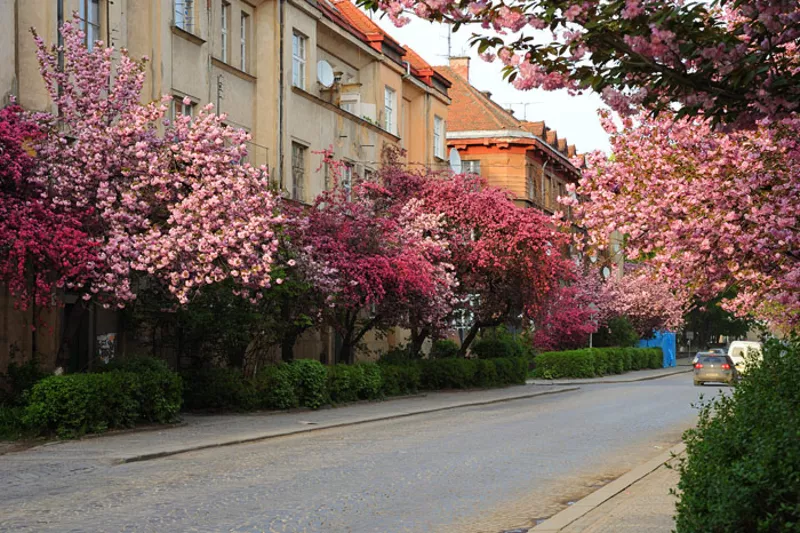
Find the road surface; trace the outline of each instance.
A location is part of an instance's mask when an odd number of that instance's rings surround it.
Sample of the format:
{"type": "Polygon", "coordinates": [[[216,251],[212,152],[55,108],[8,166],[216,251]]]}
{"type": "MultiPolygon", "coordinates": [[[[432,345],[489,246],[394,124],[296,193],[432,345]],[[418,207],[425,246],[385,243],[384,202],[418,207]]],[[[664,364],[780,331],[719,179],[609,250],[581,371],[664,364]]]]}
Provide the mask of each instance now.
{"type": "Polygon", "coordinates": [[[47,462],[25,453],[0,456],[0,531],[218,532],[323,533],[495,533],[516,527],[529,527],[679,441],[681,433],[695,422],[698,394],[713,395],[717,387],[695,388],[690,373],[636,383],[585,386],[579,391],[278,438],[261,442],[194,452],[156,460],[115,466],[51,453],[47,462]]]}

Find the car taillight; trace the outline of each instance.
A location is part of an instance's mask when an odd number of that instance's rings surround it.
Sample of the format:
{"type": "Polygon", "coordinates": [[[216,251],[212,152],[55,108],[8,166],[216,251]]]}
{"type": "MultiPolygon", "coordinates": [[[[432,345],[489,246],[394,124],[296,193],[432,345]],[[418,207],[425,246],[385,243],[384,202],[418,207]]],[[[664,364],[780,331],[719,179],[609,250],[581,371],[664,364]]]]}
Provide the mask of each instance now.
{"type": "Polygon", "coordinates": [[[699,363],[696,363],[695,366],[696,370],[697,369],[703,368],[703,364],[699,363]]]}
{"type": "Polygon", "coordinates": [[[729,364],[727,363],[724,364],[720,367],[725,370],[729,370],[731,368],[729,364]]]}

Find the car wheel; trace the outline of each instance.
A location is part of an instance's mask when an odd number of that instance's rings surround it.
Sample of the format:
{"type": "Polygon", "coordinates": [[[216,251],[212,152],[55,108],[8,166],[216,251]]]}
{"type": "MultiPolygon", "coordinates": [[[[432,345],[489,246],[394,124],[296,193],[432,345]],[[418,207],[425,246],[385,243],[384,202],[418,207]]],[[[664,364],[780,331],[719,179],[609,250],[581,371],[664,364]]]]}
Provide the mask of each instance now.
{"type": "Polygon", "coordinates": [[[696,386],[703,386],[703,382],[695,381],[694,384],[696,386]]]}

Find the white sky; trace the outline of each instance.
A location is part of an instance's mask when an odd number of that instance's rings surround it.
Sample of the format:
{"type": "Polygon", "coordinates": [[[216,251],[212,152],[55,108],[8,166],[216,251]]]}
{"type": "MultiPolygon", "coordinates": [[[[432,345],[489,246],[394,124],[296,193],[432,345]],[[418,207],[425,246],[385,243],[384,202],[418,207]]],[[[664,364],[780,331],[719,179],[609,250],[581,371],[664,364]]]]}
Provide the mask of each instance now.
{"type": "MultiPolygon", "coordinates": [[[[598,95],[593,93],[579,96],[569,96],[566,91],[545,91],[539,90],[519,91],[502,79],[500,62],[488,63],[479,58],[476,49],[467,45],[473,29],[463,26],[460,31],[452,33],[452,56],[469,55],[472,59],[470,66],[470,83],[478,89],[491,91],[494,102],[514,109],[516,118],[534,121],[545,120],[548,127],[557,130],[560,139],[565,137],[570,144],[575,144],[580,153],[599,149],[609,153],[608,135],[602,129],[596,112],[598,108],[604,107],[598,95]]],[[[396,28],[389,19],[378,14],[371,14],[373,19],[400,43],[411,47],[432,65],[447,65],[447,26],[420,20],[412,16],[412,22],[401,28],[396,28]]]]}

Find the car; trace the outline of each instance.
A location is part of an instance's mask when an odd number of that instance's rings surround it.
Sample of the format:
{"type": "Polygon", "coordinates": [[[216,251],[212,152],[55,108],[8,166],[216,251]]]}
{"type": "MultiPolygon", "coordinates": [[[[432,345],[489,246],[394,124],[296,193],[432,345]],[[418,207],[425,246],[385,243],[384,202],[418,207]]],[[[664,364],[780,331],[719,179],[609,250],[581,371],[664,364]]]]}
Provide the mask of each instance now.
{"type": "Polygon", "coordinates": [[[720,355],[727,355],[727,350],[724,348],[711,348],[706,351],[709,353],[720,355]]]}
{"type": "Polygon", "coordinates": [[[732,359],[728,355],[705,354],[698,354],[698,360],[694,365],[694,386],[701,386],[709,382],[720,382],[732,385],[738,382],[740,375],[732,359]]]}
{"type": "MultiPolygon", "coordinates": [[[[698,362],[698,358],[702,356],[709,355],[711,355],[711,353],[707,351],[701,351],[697,352],[692,361],[692,365],[694,365],[698,362]]],[[[724,355],[726,354],[721,354],[724,355]]]]}
{"type": "Polygon", "coordinates": [[[741,374],[745,373],[747,361],[755,362],[760,361],[762,354],[762,346],[760,342],[748,341],[734,341],[729,345],[728,357],[732,359],[736,367],[737,371],[741,374]]]}

